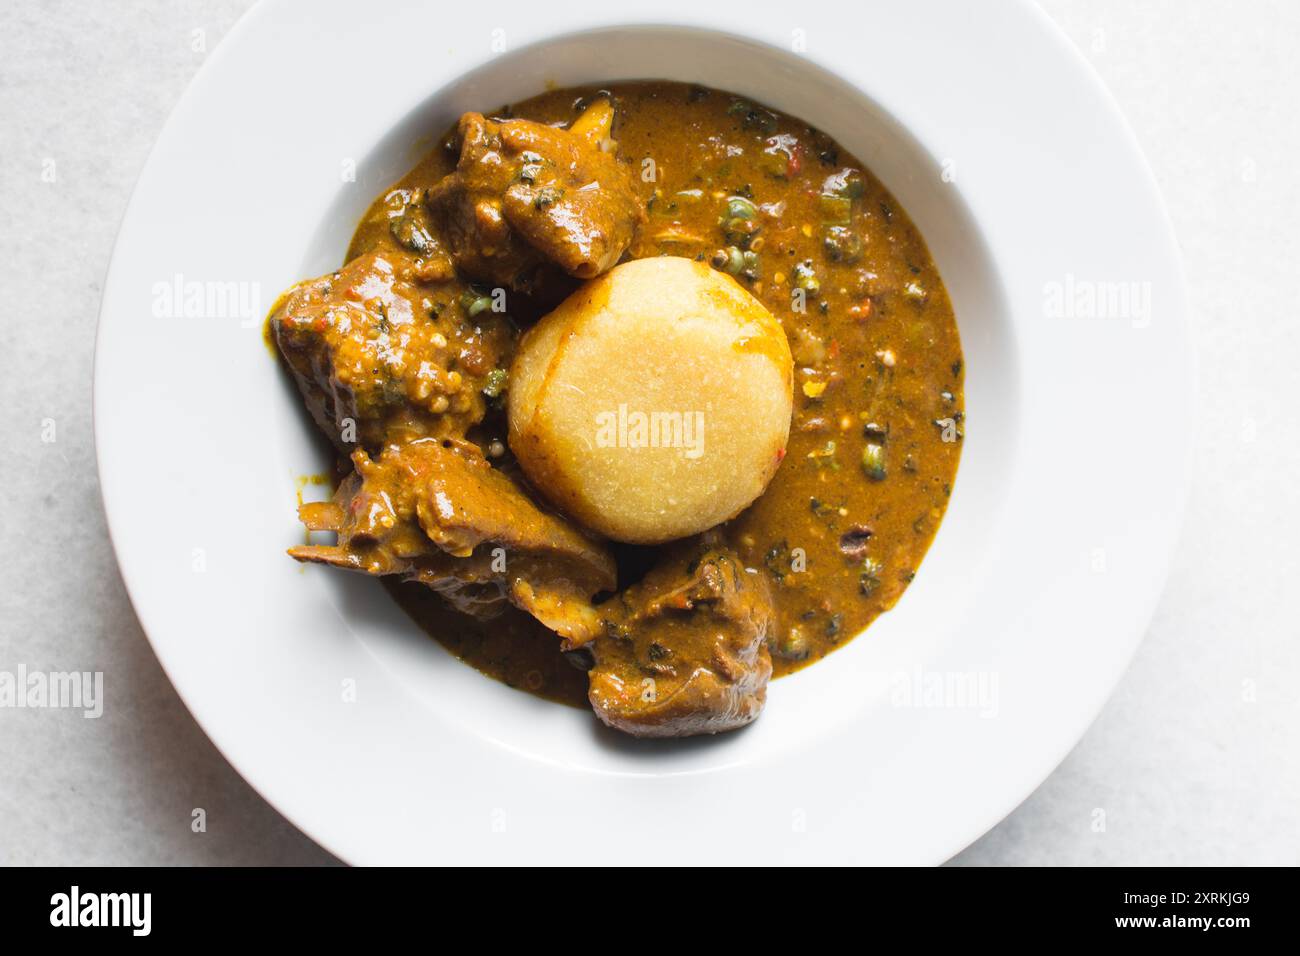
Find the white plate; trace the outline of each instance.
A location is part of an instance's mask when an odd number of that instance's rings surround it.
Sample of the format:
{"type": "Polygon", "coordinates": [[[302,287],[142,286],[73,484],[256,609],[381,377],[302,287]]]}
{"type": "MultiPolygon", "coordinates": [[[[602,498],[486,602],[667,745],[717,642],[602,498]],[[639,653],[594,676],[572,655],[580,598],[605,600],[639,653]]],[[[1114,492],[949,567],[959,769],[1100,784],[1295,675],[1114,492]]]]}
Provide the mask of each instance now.
{"type": "Polygon", "coordinates": [[[1000,820],[1052,770],[1093,719],[1139,642],[1158,596],[1183,505],[1189,383],[1185,293],[1174,242],[1151,176],[1116,109],[1079,55],[1030,4],[927,0],[845,7],[824,1],[743,8],[669,0],[633,13],[574,14],[513,0],[453,11],[421,0],[289,0],[259,4],[224,40],[177,107],[146,166],[125,218],[105,289],[96,358],[95,416],[102,489],[124,580],[158,657],[193,714],[228,759],[274,807],[349,862],[941,862],[1000,820]],[[290,386],[260,340],[262,315],[283,287],[339,265],[351,230],[371,197],[404,171],[460,111],[519,99],[547,87],[622,78],[685,79],[744,93],[820,126],[867,163],[902,202],[924,233],[953,297],[966,351],[969,432],[951,508],[919,576],[895,610],[830,659],[772,685],[767,713],[748,731],[707,740],[645,743],[604,732],[590,715],[514,692],[460,665],[414,627],[371,579],[294,565],[283,549],[302,538],[295,516],[295,478],[323,467],[290,386]],[[204,303],[168,302],[168,287],[204,292],[204,303]],[[980,696],[961,701],[962,680],[980,696]]]}

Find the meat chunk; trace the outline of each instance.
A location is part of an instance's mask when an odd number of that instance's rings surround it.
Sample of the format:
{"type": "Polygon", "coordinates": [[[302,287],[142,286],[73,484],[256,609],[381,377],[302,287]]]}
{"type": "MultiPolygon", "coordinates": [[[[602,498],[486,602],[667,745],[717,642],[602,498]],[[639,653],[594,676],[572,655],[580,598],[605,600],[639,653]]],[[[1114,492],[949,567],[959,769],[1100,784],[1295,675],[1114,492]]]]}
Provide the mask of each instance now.
{"type": "Polygon", "coordinates": [[[477,113],[464,113],[458,127],[460,152],[457,169],[429,191],[427,202],[458,267],[472,278],[528,294],[547,296],[556,288],[556,271],[584,280],[610,269],[628,247],[646,214],[626,169],[605,149],[612,112],[604,99],[576,121],[570,130],[519,119],[491,120],[477,113]]]}
{"type": "Polygon", "coordinates": [[[346,451],[359,447],[376,451],[386,443],[422,437],[460,437],[485,415],[485,400],[480,390],[491,369],[503,363],[514,337],[505,318],[491,315],[469,323],[460,300],[464,289],[453,284],[423,291],[403,275],[407,263],[368,253],[353,260],[336,273],[301,283],[284,295],[270,317],[272,335],[295,378],[313,418],[337,446],[346,451]]]}
{"type": "Polygon", "coordinates": [[[467,557],[495,547],[506,549],[505,574],[508,598],[562,637],[566,647],[578,646],[594,637],[601,625],[590,600],[598,592],[613,590],[616,584],[614,560],[608,549],[554,515],[540,510],[506,474],[488,464],[481,454],[467,453],[462,443],[459,453],[433,454],[429,463],[427,480],[417,502],[418,521],[430,539],[450,554],[467,557]]]}
{"type": "Polygon", "coordinates": [[[305,504],[299,516],[308,529],[334,531],[339,536],[336,545],[296,547],[288,552],[298,560],[320,562],[377,575],[397,575],[426,584],[448,597],[458,609],[469,610],[481,617],[500,609],[500,602],[507,599],[539,619],[573,646],[590,640],[601,625],[590,598],[616,586],[614,558],[605,547],[534,504],[507,475],[492,467],[472,443],[449,440],[424,439],[389,447],[375,460],[359,449],[353,456],[356,471],[343,482],[332,502],[305,504]]]}
{"type": "Polygon", "coordinates": [[[772,667],[766,641],[774,615],[769,585],[763,574],[745,569],[734,553],[707,540],[687,551],[680,551],[649,572],[645,579],[601,607],[606,631],[590,645],[596,663],[589,673],[589,699],[598,717],[611,727],[641,737],[671,737],[731,731],[755,720],[763,708],[772,667]]]}
{"type": "Polygon", "coordinates": [[[442,551],[431,543],[414,518],[414,498],[395,481],[402,467],[397,464],[397,447],[388,450],[389,457],[374,461],[361,449],[352,455],[356,469],[341,482],[332,501],[305,503],[299,508],[299,517],[308,530],[334,532],[338,537],[335,545],[306,545],[289,549],[289,554],[299,561],[325,564],[378,576],[394,575],[430,586],[459,611],[481,619],[493,618],[501,611],[505,595],[499,577],[492,571],[490,557],[483,555],[459,558],[442,551]]]}

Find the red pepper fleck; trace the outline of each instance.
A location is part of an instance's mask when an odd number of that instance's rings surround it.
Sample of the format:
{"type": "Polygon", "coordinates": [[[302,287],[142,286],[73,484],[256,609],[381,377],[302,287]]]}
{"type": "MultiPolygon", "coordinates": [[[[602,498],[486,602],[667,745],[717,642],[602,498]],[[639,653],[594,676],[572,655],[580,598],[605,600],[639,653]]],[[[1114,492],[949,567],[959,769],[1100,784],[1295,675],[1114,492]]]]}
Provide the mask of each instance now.
{"type": "Polygon", "coordinates": [[[796,145],[790,154],[787,165],[787,176],[792,178],[799,173],[802,167],[802,147],[796,145]]]}
{"type": "Polygon", "coordinates": [[[848,315],[852,318],[861,321],[868,319],[871,315],[872,311],[872,304],[871,299],[867,299],[859,304],[852,306],[848,309],[848,315]]]}

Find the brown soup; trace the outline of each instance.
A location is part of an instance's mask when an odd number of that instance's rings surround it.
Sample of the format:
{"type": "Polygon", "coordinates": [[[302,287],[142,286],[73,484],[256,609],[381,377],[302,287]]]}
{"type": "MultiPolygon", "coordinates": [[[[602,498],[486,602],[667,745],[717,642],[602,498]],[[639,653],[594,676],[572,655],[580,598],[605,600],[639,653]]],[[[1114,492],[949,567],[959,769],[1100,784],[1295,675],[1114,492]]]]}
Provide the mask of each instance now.
{"type": "MultiPolygon", "coordinates": [[[[915,575],[943,517],[959,461],[963,428],[963,354],[951,303],[923,239],[900,205],[858,160],[822,131],[729,93],[676,83],[631,81],[606,87],[616,107],[614,134],[621,162],[632,164],[650,214],[629,253],[634,258],[669,255],[699,258],[736,277],[782,322],[795,360],[795,404],[787,455],[766,493],[722,530],[747,566],[764,570],[773,582],[778,623],[769,643],[777,677],[828,655],[894,605],[915,575]],[[744,224],[753,218],[764,224],[754,232],[744,224]]],[[[490,677],[553,700],[586,707],[587,676],[559,654],[553,634],[513,607],[486,624],[454,612],[426,587],[384,582],[406,611],[453,654],[490,677]]],[[[348,259],[370,251],[402,256],[392,224],[396,209],[453,170],[456,155],[442,143],[373,204],[354,235],[348,259]]],[[[568,124],[600,90],[554,90],[497,112],[550,124],[568,124]]],[[[654,562],[654,549],[619,548],[620,587],[654,562]]],[[[478,440],[506,442],[504,416],[490,411],[478,440]]]]}

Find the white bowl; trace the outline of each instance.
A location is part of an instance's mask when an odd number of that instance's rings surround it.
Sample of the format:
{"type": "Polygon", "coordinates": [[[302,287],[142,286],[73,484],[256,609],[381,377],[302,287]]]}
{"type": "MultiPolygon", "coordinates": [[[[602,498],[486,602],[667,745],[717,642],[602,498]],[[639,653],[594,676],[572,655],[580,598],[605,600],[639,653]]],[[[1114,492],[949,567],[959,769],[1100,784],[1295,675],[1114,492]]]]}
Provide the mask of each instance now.
{"type": "Polygon", "coordinates": [[[1173,240],[1149,174],[1117,112],[1081,59],[1031,5],[928,0],[845,13],[832,3],[746,8],[746,18],[671,0],[636,25],[511,2],[452,12],[421,2],[371,2],[282,2],[260,3],[222,43],[175,111],[146,167],[123,224],[104,296],[96,363],[95,412],[102,488],[124,579],[162,664],[205,731],[262,795],[322,844],[351,862],[940,862],[994,824],[1048,774],[1090,723],[1133,652],[1157,599],[1183,504],[1188,369],[1184,290],[1173,240]],[[746,95],[819,126],[866,163],[902,203],[925,236],[954,302],[966,354],[968,434],[952,502],[931,552],[899,606],[830,658],[772,685],[767,713],[749,730],[716,738],[645,743],[604,730],[590,715],[509,690],[455,661],[408,620],[373,579],[295,565],[283,551],[302,537],[295,515],[296,478],[326,467],[289,384],[260,340],[262,315],[281,288],[339,265],[356,222],[374,195],[408,169],[460,112],[525,98],[545,88],[634,78],[688,80],[746,95]],[[1111,318],[1084,307],[1087,292],[1136,294],[1111,318]],[[193,316],[168,288],[211,294],[193,316]]]}

